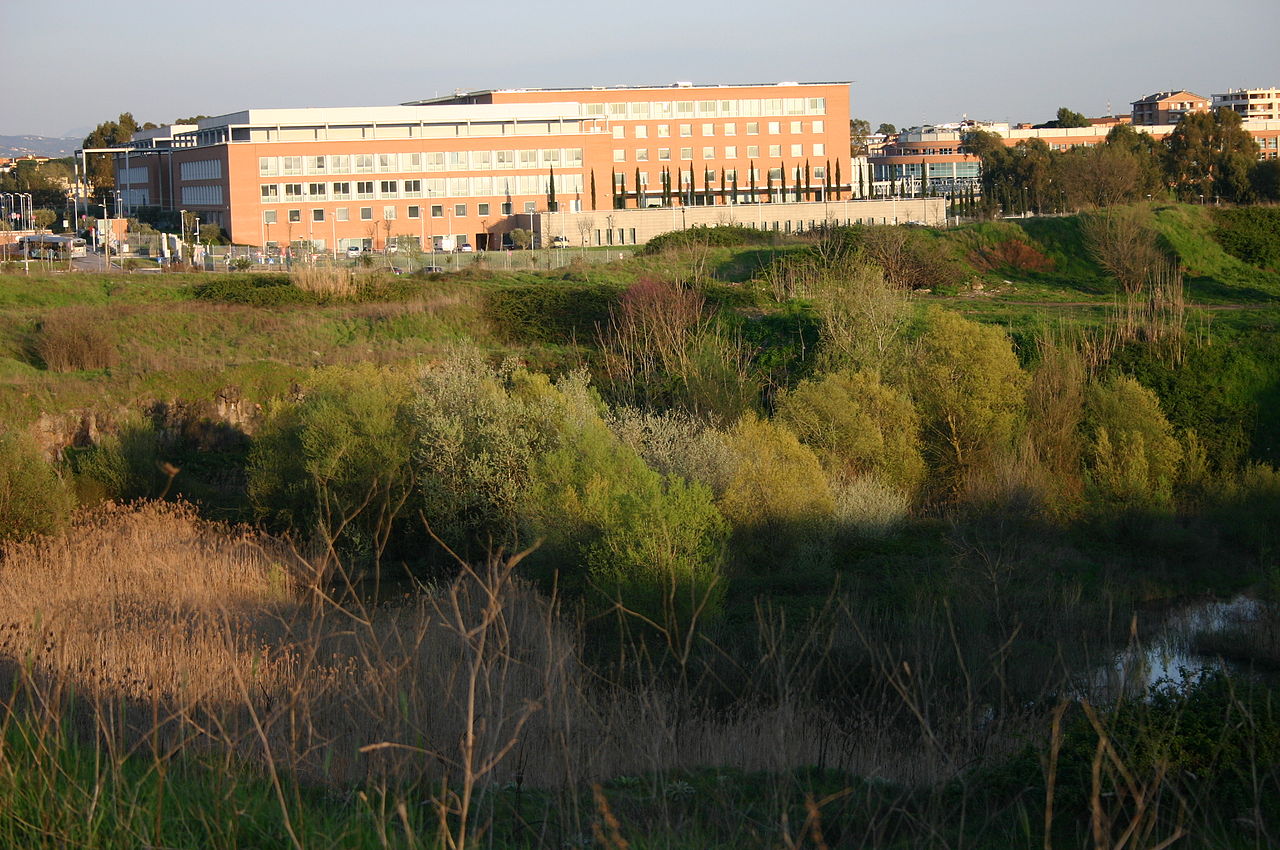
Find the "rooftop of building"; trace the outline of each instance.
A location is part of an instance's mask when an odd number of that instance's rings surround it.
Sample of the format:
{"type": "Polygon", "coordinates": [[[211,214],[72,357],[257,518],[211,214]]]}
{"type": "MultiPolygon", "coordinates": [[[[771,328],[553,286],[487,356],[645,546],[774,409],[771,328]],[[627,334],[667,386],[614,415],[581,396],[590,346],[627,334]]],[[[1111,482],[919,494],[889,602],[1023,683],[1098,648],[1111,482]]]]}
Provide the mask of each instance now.
{"type": "Polygon", "coordinates": [[[403,105],[428,105],[436,103],[443,103],[462,98],[471,98],[494,94],[531,93],[563,93],[617,91],[656,91],[796,87],[843,85],[851,85],[852,81],[842,80],[838,81],[792,81],[760,83],[728,83],[698,84],[688,81],[679,81],[667,84],[648,84],[644,85],[620,84],[609,86],[545,87],[499,88],[472,90],[457,89],[451,94],[407,102],[403,105]]]}
{"type": "Polygon", "coordinates": [[[1157,92],[1138,99],[1132,102],[1133,105],[1152,103],[1158,103],[1165,100],[1173,98],[1178,98],[1184,95],[1192,99],[1206,100],[1210,99],[1187,90],[1183,89],[1157,92]]]}

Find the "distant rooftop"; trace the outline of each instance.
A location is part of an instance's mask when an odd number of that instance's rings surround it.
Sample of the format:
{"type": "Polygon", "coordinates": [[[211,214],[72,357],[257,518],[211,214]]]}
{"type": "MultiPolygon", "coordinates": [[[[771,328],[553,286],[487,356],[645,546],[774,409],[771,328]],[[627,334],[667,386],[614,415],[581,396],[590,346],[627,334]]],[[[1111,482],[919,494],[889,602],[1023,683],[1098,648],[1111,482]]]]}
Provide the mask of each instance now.
{"type": "Polygon", "coordinates": [[[505,88],[486,89],[469,91],[458,89],[451,94],[407,102],[402,105],[423,105],[493,94],[541,92],[579,92],[701,89],[749,88],[761,88],[787,86],[811,86],[850,85],[852,81],[838,81],[816,82],[810,81],[802,82],[792,81],[761,83],[732,83],[698,84],[686,81],[679,81],[667,84],[637,85],[621,84],[610,86],[543,87],[505,88]]]}

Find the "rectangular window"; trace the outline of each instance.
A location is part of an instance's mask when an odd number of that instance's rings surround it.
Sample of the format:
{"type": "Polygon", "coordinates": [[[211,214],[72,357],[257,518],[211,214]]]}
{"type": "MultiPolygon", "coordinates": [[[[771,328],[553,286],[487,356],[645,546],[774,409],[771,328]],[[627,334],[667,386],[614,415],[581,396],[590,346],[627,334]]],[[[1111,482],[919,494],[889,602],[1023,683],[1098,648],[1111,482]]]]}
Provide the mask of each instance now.
{"type": "Polygon", "coordinates": [[[514,167],[515,161],[515,152],[511,150],[500,150],[495,152],[495,167],[502,169],[509,169],[514,167]]]}
{"type": "Polygon", "coordinates": [[[747,122],[746,127],[746,133],[749,135],[755,135],[759,134],[759,122],[747,122]]]}
{"type": "Polygon", "coordinates": [[[615,139],[625,139],[625,127],[621,125],[614,125],[612,128],[612,137],[615,139]]]}
{"type": "Polygon", "coordinates": [[[336,182],[332,184],[333,195],[332,196],[334,200],[346,200],[350,199],[351,187],[349,182],[336,182]]]}
{"type": "Polygon", "coordinates": [[[732,123],[728,123],[724,125],[724,129],[723,134],[727,136],[732,136],[736,135],[736,124],[732,123]]]}
{"type": "Polygon", "coordinates": [[[510,202],[505,202],[501,204],[500,210],[502,215],[507,216],[511,215],[513,210],[513,204],[510,202]]]}
{"type": "Polygon", "coordinates": [[[323,222],[325,219],[325,212],[323,209],[317,208],[312,210],[312,222],[323,222]]]}
{"type": "Polygon", "coordinates": [[[737,159],[737,146],[726,146],[724,149],[724,155],[726,159],[737,159]]]}
{"type": "Polygon", "coordinates": [[[359,212],[360,220],[365,221],[372,221],[372,207],[360,207],[359,212]]]}
{"type": "Polygon", "coordinates": [[[311,156],[307,157],[307,162],[308,172],[314,174],[322,174],[326,173],[326,157],[322,155],[320,156],[311,156]]]}
{"type": "Polygon", "coordinates": [[[812,132],[817,133],[821,133],[825,132],[824,122],[820,120],[816,120],[812,122],[812,132]]]}
{"type": "Polygon", "coordinates": [[[431,205],[430,209],[432,218],[444,218],[443,205],[435,205],[431,205]]]}
{"type": "Polygon", "coordinates": [[[814,156],[825,156],[825,144],[821,143],[815,143],[812,147],[812,151],[814,156]]]}
{"type": "Polygon", "coordinates": [[[302,174],[302,156],[286,156],[281,158],[283,175],[298,175],[302,174]]]}
{"type": "Polygon", "coordinates": [[[680,153],[680,158],[683,160],[691,160],[693,157],[693,151],[692,147],[682,147],[680,153]]]}
{"type": "Polygon", "coordinates": [[[635,152],[635,157],[637,162],[649,161],[649,153],[648,149],[637,149],[635,152]]]}
{"type": "Polygon", "coordinates": [[[768,134],[779,134],[781,131],[781,126],[780,122],[776,121],[769,121],[768,124],[768,134]]]}
{"type": "Polygon", "coordinates": [[[530,202],[524,202],[524,214],[533,214],[536,210],[536,202],[530,202]]]}
{"type": "Polygon", "coordinates": [[[301,210],[297,209],[290,209],[288,212],[288,221],[291,223],[296,223],[301,222],[301,210]]]}
{"type": "Polygon", "coordinates": [[[782,177],[782,168],[769,168],[768,171],[768,178],[771,180],[780,180],[782,177]]]}
{"type": "Polygon", "coordinates": [[[709,146],[702,148],[702,158],[705,160],[715,159],[715,148],[709,146]]]}
{"type": "Polygon", "coordinates": [[[398,181],[391,180],[393,181],[380,181],[379,189],[382,197],[396,197],[398,190],[398,181]]]}
{"type": "Polygon", "coordinates": [[[702,136],[715,136],[715,125],[712,123],[703,123],[702,126],[702,136]]]}
{"type": "Polygon", "coordinates": [[[403,193],[405,197],[421,197],[422,191],[422,180],[405,180],[403,183],[403,193]]]}
{"type": "Polygon", "coordinates": [[[769,157],[781,157],[781,145],[775,145],[768,145],[769,157]]]}
{"type": "Polygon", "coordinates": [[[488,216],[490,213],[490,203],[479,203],[477,206],[477,216],[488,216]]]}
{"type": "Polygon", "coordinates": [[[725,174],[725,181],[731,183],[736,180],[737,176],[736,169],[726,169],[725,174]]]}
{"type": "Polygon", "coordinates": [[[284,184],[284,193],[286,200],[291,200],[301,198],[303,194],[302,184],[294,184],[284,184]]]}
{"type": "Polygon", "coordinates": [[[323,183],[312,183],[308,185],[308,195],[313,198],[320,199],[324,199],[327,194],[327,186],[323,183]]]}
{"type": "Polygon", "coordinates": [[[356,199],[372,199],[374,195],[374,181],[357,181],[356,186],[356,199]]]}
{"type": "Polygon", "coordinates": [[[419,219],[421,216],[420,211],[420,207],[416,205],[410,205],[407,209],[407,218],[412,219],[419,219]]]}
{"type": "Polygon", "coordinates": [[[692,124],[679,124],[679,133],[681,137],[690,137],[693,135],[692,130],[692,124]]]}
{"type": "Polygon", "coordinates": [[[383,220],[388,221],[396,220],[397,216],[397,210],[395,206],[391,205],[383,206],[382,215],[383,220]]]}
{"type": "Polygon", "coordinates": [[[790,132],[794,134],[798,134],[803,132],[803,122],[799,121],[790,121],[790,132]]]}
{"type": "Polygon", "coordinates": [[[665,138],[670,136],[670,125],[666,124],[659,124],[657,127],[657,136],[660,138],[665,138]]]}
{"type": "Polygon", "coordinates": [[[273,224],[277,223],[277,210],[267,210],[263,212],[263,224],[273,224]]]}
{"type": "Polygon", "coordinates": [[[454,215],[458,217],[465,217],[467,214],[467,204],[455,204],[454,209],[454,215]]]}
{"type": "Polygon", "coordinates": [[[349,208],[337,208],[335,211],[335,220],[339,222],[345,222],[349,220],[349,208]]]}
{"type": "Polygon", "coordinates": [[[260,186],[261,198],[261,203],[274,203],[279,201],[279,187],[275,184],[264,184],[260,186]]]}
{"type": "Polygon", "coordinates": [[[803,144],[792,144],[790,147],[790,155],[794,157],[798,157],[803,156],[803,144]]]}
{"type": "Polygon", "coordinates": [[[613,149],[613,162],[626,162],[625,154],[625,150],[619,149],[613,149]]]}
{"type": "Polygon", "coordinates": [[[335,174],[350,173],[350,155],[329,155],[329,168],[330,172],[335,174]]]}
{"type": "Polygon", "coordinates": [[[663,161],[669,161],[671,158],[670,148],[658,148],[658,160],[663,161]]]}
{"type": "Polygon", "coordinates": [[[634,129],[635,138],[640,139],[647,138],[647,127],[644,125],[637,125],[634,129]]]}
{"type": "Polygon", "coordinates": [[[760,155],[760,149],[758,145],[750,145],[746,147],[747,153],[748,158],[758,158],[760,155]]]}
{"type": "Polygon", "coordinates": [[[397,154],[378,154],[378,168],[379,172],[389,172],[397,170],[397,154]]]}
{"type": "Polygon", "coordinates": [[[358,154],[354,156],[355,164],[355,173],[372,173],[374,158],[372,154],[358,154]]]}
{"type": "Polygon", "coordinates": [[[278,165],[277,158],[273,157],[259,157],[259,164],[260,176],[276,176],[278,173],[278,165]]]}

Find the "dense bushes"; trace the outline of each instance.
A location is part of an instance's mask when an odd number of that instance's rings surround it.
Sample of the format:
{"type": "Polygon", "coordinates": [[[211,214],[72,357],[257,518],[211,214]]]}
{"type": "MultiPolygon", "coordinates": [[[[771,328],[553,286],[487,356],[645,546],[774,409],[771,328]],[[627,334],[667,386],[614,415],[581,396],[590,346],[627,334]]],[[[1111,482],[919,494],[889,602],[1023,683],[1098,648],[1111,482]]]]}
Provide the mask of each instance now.
{"type": "Polygon", "coordinates": [[[72,308],[68,308],[49,315],[41,322],[35,340],[35,352],[48,370],[58,372],[104,369],[114,366],[118,361],[116,342],[94,319],[88,311],[72,308]]]}
{"type": "Polygon", "coordinates": [[[59,531],[66,521],[72,504],[68,490],[51,465],[41,458],[35,445],[21,433],[0,430],[0,542],[59,531]]]}
{"type": "Polygon", "coordinates": [[[1259,268],[1280,271],[1280,207],[1247,206],[1232,208],[1214,208],[1213,215],[1215,226],[1214,237],[1230,255],[1259,268]]]}
{"type": "Polygon", "coordinates": [[[772,244],[776,238],[776,234],[740,225],[717,225],[715,226],[698,226],[661,234],[646,243],[643,250],[645,254],[659,254],[674,250],[696,246],[701,247],[725,247],[772,244]]]}
{"type": "Polygon", "coordinates": [[[269,307],[316,303],[316,296],[296,287],[287,274],[228,274],[214,276],[209,280],[192,286],[192,294],[196,299],[258,307],[269,307]]]}

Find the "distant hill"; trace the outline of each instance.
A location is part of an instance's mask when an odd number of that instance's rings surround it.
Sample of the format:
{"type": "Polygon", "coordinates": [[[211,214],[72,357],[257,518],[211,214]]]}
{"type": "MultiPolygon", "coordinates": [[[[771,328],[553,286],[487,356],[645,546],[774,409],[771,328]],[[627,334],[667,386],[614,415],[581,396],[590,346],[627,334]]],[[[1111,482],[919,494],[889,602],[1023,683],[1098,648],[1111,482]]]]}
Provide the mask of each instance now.
{"type": "Polygon", "coordinates": [[[19,156],[32,154],[57,158],[69,156],[82,144],[82,138],[54,138],[35,135],[22,135],[14,136],[0,135],[0,156],[19,156]]]}

